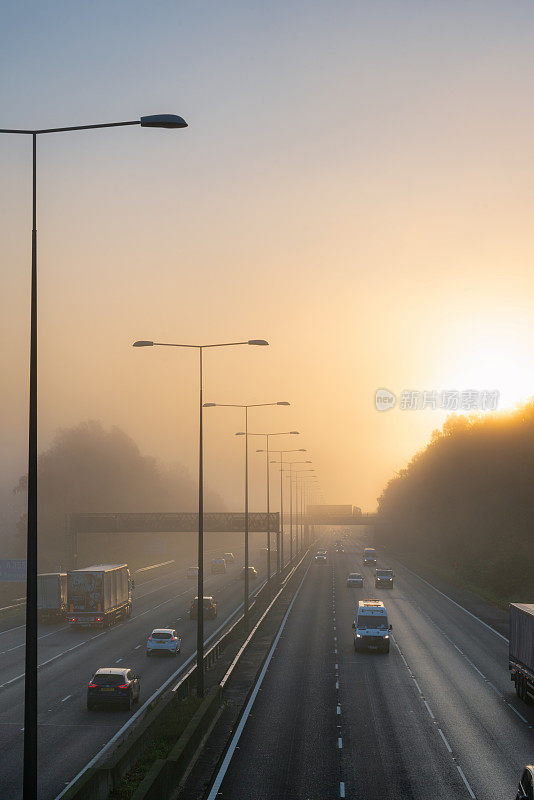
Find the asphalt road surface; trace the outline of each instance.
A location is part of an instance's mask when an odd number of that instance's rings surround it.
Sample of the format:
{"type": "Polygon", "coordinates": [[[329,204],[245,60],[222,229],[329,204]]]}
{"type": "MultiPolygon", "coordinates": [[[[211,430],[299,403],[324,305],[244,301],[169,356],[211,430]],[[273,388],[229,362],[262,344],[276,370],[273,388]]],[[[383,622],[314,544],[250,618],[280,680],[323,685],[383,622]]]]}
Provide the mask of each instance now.
{"type": "Polygon", "coordinates": [[[345,553],[334,553],[329,536],[323,539],[329,550],[327,564],[311,564],[256,694],[235,750],[231,748],[209,797],[221,800],[329,800],[338,797],[401,800],[430,798],[494,800],[513,800],[523,765],[534,761],[534,710],[517,699],[509,677],[507,642],[388,557],[386,562],[378,551],[378,566],[395,568],[394,589],[374,589],[374,568],[362,566],[364,531],[345,545],[345,553]],[[390,654],[354,652],[352,624],[357,600],[369,597],[384,599],[393,628],[390,654]],[[364,590],[347,589],[346,580],[349,571],[364,573],[364,590]]]}
{"type": "MultiPolygon", "coordinates": [[[[196,650],[196,622],[189,621],[187,613],[191,599],[196,595],[196,580],[185,578],[185,564],[174,564],[137,574],[132,618],[103,631],[87,628],[70,629],[63,623],[41,626],[39,632],[39,800],[52,800],[123,725],[132,714],[118,710],[86,711],[86,686],[94,671],[101,666],[128,666],[141,676],[141,704],[196,650]],[[183,638],[181,654],[176,657],[145,657],[146,639],[153,627],[175,626],[183,638]]],[[[24,671],[24,626],[0,632],[0,798],[18,800],[22,794],[24,671]]],[[[205,594],[212,594],[218,603],[218,618],[204,621],[207,639],[242,602],[244,582],[241,578],[243,547],[233,547],[236,563],[229,566],[226,574],[210,575],[210,558],[222,554],[216,547],[206,551],[205,594]]],[[[249,582],[251,592],[266,576],[265,559],[261,559],[259,551],[265,544],[265,535],[251,534],[250,561],[259,571],[258,580],[249,582]]]]}

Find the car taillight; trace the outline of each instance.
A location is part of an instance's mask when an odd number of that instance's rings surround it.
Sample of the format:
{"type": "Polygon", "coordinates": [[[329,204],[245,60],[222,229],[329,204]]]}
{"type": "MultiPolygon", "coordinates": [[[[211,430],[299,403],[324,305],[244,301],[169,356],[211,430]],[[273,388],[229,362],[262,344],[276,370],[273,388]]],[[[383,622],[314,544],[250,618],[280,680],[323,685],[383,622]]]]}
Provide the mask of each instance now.
{"type": "Polygon", "coordinates": [[[150,637],[149,635],[148,640],[151,641],[152,639],[151,635],[150,637]]]}
{"type": "Polygon", "coordinates": [[[119,689],[126,689],[128,688],[128,684],[123,684],[118,686],[119,689]]]}
{"type": "Polygon", "coordinates": [[[103,621],[102,620],[102,618],[101,617],[97,617],[96,621],[99,622],[103,621]]]}
{"type": "Polygon", "coordinates": [[[89,688],[97,688],[97,684],[91,682],[90,684],[89,682],[89,688]]]}
{"type": "Polygon", "coordinates": [[[74,623],[76,621],[74,617],[73,617],[69,619],[69,621],[74,623]]]}

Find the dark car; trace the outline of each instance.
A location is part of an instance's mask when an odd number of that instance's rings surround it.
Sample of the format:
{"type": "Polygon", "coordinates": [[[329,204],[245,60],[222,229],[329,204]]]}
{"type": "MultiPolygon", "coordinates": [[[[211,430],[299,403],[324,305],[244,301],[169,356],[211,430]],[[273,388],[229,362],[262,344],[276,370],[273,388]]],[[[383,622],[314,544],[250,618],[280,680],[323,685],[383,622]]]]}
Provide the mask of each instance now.
{"type": "Polygon", "coordinates": [[[139,702],[140,688],[139,677],[129,668],[100,668],[94,674],[88,686],[87,693],[87,710],[93,710],[99,705],[120,705],[131,711],[133,703],[139,702]]]}
{"type": "Polygon", "coordinates": [[[352,588],[363,588],[363,582],[364,584],[363,576],[359,573],[355,573],[348,574],[347,583],[347,587],[352,588]]]}
{"type": "Polygon", "coordinates": [[[519,783],[516,796],[516,800],[534,800],[534,765],[527,765],[524,770],[519,783]]]}
{"type": "Polygon", "coordinates": [[[394,573],[392,569],[387,569],[377,568],[375,571],[375,588],[393,588],[393,583],[394,573]]]}
{"type": "MultiPolygon", "coordinates": [[[[213,619],[217,617],[217,605],[212,596],[204,596],[203,601],[203,614],[204,618],[209,618],[213,619]]],[[[198,597],[195,597],[191,605],[189,612],[189,616],[191,620],[198,618],[198,597]]]]}
{"type": "MultiPolygon", "coordinates": [[[[249,566],[248,569],[249,579],[256,579],[258,575],[258,571],[253,566],[249,566]]],[[[246,568],[247,567],[243,566],[241,574],[242,579],[246,578],[245,577],[246,572],[246,568]]]]}
{"type": "Polygon", "coordinates": [[[363,561],[364,565],[373,564],[377,564],[377,556],[375,548],[367,547],[363,550],[363,561]]]}

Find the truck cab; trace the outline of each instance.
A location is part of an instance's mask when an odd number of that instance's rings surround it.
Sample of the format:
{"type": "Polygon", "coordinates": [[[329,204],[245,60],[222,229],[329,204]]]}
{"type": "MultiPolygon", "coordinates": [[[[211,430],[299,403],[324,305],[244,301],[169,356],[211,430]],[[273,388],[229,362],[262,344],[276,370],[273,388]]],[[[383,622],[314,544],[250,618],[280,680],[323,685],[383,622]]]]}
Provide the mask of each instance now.
{"type": "Polygon", "coordinates": [[[376,549],[371,547],[365,547],[363,553],[363,561],[364,565],[369,565],[377,563],[377,556],[376,549]]]}
{"type": "Polygon", "coordinates": [[[387,611],[383,602],[378,600],[370,599],[359,601],[356,618],[353,624],[354,634],[354,646],[356,653],[367,650],[388,653],[390,648],[390,641],[389,632],[393,627],[388,621],[387,611]]]}

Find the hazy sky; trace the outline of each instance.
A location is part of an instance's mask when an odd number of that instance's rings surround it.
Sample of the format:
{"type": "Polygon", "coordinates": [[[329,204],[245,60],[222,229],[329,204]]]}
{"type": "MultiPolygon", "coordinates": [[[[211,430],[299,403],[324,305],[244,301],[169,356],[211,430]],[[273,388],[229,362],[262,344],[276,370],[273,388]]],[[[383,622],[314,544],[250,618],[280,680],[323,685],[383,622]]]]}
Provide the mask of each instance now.
{"type": "MultiPolygon", "coordinates": [[[[308,447],[328,502],[352,502],[371,509],[385,482],[424,444],[446,416],[442,410],[376,412],[374,390],[499,389],[504,407],[533,394],[534,112],[534,6],[531,0],[396,0],[179,3],[171,0],[76,3],[66,1],[3,3],[0,17],[1,127],[40,127],[125,120],[156,112],[181,113],[191,126],[179,132],[132,128],[41,137],[39,144],[40,447],[45,447],[55,429],[90,417],[123,427],[145,452],[197,469],[197,360],[187,350],[131,349],[134,339],[198,342],[267,338],[270,348],[236,348],[206,354],[205,400],[232,403],[289,400],[293,406],[250,412],[250,430],[301,430],[285,445],[308,447]]],[[[25,469],[30,235],[30,139],[0,136],[0,313],[2,401],[0,479],[5,480],[25,469]]],[[[241,506],[243,442],[232,435],[244,425],[239,410],[209,409],[206,413],[206,478],[233,509],[241,506]]],[[[264,507],[264,461],[251,455],[252,507],[264,507]]]]}

